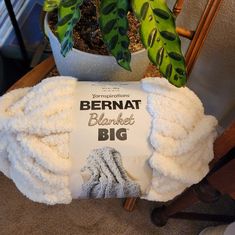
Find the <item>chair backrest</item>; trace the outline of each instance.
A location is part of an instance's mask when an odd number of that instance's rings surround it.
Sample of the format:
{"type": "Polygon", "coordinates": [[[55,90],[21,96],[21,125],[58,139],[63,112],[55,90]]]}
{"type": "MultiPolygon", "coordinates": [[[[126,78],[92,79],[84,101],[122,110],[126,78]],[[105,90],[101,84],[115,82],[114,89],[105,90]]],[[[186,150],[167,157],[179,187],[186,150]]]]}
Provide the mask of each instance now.
{"type": "MultiPolygon", "coordinates": [[[[218,12],[219,8],[221,4],[222,0],[208,0],[206,6],[197,26],[196,30],[189,30],[181,27],[177,27],[176,30],[180,36],[184,37],[190,40],[191,40],[191,42],[188,49],[186,53],[186,63],[188,75],[190,75],[190,74],[202,47],[208,33],[213,20],[218,12]]],[[[176,17],[179,15],[183,7],[184,1],[185,0],[177,0],[174,6],[173,11],[176,17]]]]}

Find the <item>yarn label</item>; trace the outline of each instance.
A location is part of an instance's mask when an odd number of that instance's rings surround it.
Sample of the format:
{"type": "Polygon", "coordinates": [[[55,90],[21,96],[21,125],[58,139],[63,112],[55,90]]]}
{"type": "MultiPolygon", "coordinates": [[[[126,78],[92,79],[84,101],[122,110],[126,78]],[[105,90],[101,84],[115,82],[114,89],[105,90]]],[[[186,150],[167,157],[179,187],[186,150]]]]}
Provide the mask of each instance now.
{"type": "Polygon", "coordinates": [[[72,166],[71,187],[74,197],[86,198],[87,197],[122,197],[139,196],[145,194],[150,182],[152,172],[148,164],[148,160],[152,151],[148,140],[151,128],[151,117],[147,110],[147,95],[141,88],[141,82],[78,82],[77,88],[76,119],[76,126],[71,137],[72,166]],[[117,191],[113,192],[115,187],[117,191]]]}

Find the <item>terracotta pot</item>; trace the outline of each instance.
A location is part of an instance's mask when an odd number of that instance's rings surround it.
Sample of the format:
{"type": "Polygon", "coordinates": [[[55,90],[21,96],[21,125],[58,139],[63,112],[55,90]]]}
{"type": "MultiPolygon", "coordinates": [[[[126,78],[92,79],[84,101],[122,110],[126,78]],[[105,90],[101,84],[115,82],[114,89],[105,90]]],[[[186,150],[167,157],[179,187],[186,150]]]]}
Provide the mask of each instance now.
{"type": "Polygon", "coordinates": [[[71,76],[76,77],[80,80],[88,80],[92,81],[96,80],[105,81],[119,81],[123,80],[128,81],[135,81],[140,80],[143,76],[147,68],[149,61],[145,48],[132,54],[132,58],[131,63],[132,72],[127,71],[118,65],[114,57],[110,56],[99,55],[88,53],[78,50],[74,48],[68,53],[66,57],[63,57],[60,52],[60,44],[57,38],[53,33],[50,28],[48,24],[48,13],[45,18],[44,24],[45,28],[45,32],[49,39],[55,60],[57,68],[60,74],[66,76],[71,76]]]}

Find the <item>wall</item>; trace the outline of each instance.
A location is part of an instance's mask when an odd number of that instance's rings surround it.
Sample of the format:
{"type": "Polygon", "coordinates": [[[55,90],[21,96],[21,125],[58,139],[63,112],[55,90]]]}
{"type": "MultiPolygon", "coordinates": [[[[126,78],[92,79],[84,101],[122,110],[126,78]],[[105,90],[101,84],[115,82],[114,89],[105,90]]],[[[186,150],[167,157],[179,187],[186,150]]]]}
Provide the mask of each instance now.
{"type": "MultiPolygon", "coordinates": [[[[228,125],[233,120],[235,120],[235,78],[234,74],[235,68],[235,2],[234,0],[224,0],[211,28],[201,52],[194,67],[188,82],[188,86],[195,91],[202,101],[208,114],[213,114],[219,119],[219,123],[224,127],[228,125]]],[[[205,0],[185,0],[185,2],[182,13],[177,19],[177,25],[186,27],[194,30],[207,1],[205,0]]],[[[188,44],[187,40],[183,39],[182,42],[182,47],[184,52],[186,51],[188,44]]],[[[168,3],[172,6],[175,1],[171,0],[168,3]]]]}

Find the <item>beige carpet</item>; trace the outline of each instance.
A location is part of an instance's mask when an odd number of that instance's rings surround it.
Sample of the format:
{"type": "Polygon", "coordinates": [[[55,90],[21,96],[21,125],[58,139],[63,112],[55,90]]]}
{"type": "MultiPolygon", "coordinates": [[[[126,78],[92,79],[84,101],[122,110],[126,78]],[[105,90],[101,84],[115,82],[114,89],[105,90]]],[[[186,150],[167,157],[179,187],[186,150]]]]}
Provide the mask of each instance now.
{"type": "MultiPolygon", "coordinates": [[[[192,235],[197,234],[205,227],[214,223],[179,220],[170,219],[167,225],[163,228],[158,228],[151,224],[149,216],[152,209],[157,203],[150,202],[143,200],[138,201],[137,209],[131,213],[124,211],[122,207],[123,200],[116,199],[106,200],[75,200],[69,205],[48,206],[32,202],[23,196],[16,188],[14,184],[0,173],[0,197],[1,201],[0,208],[0,235],[37,235],[41,234],[54,235],[68,235],[73,234],[84,235],[88,234],[103,235],[192,235]]],[[[193,207],[194,210],[212,213],[217,212],[230,214],[235,212],[235,207],[232,200],[226,198],[213,205],[209,205],[198,204],[193,207]]]]}

